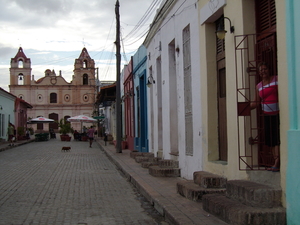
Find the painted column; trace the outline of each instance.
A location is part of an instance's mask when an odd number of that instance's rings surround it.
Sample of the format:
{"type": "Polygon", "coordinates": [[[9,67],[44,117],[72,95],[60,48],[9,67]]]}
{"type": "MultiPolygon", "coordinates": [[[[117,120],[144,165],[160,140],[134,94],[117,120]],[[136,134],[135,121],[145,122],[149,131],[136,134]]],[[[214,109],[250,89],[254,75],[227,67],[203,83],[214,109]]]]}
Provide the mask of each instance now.
{"type": "Polygon", "coordinates": [[[287,56],[288,68],[289,100],[289,114],[290,120],[289,129],[287,134],[288,138],[288,157],[286,181],[287,218],[287,224],[292,225],[299,224],[300,218],[299,210],[300,204],[300,181],[299,177],[300,165],[299,158],[300,160],[300,122],[299,113],[300,101],[299,103],[300,95],[300,87],[299,89],[300,81],[300,66],[299,62],[300,56],[300,44],[298,40],[300,33],[300,28],[298,24],[300,20],[300,13],[299,15],[300,4],[300,0],[286,0],[287,30],[287,56]]]}

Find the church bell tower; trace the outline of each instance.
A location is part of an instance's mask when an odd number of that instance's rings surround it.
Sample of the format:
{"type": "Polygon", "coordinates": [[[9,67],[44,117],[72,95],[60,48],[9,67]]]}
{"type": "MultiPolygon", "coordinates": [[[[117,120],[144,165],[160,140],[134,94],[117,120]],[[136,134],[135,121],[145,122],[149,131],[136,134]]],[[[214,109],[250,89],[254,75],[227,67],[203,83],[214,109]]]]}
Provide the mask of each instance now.
{"type": "Polygon", "coordinates": [[[75,85],[85,85],[94,86],[95,84],[95,63],[93,59],[90,56],[86,48],[84,47],[78,59],[75,60],[74,69],[74,79],[75,85]]]}
{"type": "Polygon", "coordinates": [[[31,70],[32,70],[31,66],[31,62],[30,58],[27,58],[21,47],[20,47],[15,57],[13,58],[11,58],[10,77],[10,86],[19,85],[30,85],[31,81],[31,70]]]}

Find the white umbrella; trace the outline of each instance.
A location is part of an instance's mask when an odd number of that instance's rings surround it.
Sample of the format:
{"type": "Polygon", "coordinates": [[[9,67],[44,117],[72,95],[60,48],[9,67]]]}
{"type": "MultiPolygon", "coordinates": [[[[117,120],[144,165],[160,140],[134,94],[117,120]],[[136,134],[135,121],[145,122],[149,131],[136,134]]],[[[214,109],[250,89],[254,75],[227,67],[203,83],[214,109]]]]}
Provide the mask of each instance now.
{"type": "Polygon", "coordinates": [[[91,117],[84,115],[80,115],[72,117],[71,117],[67,119],[69,122],[83,122],[92,123],[97,121],[97,120],[91,117]]]}
{"type": "Polygon", "coordinates": [[[67,119],[70,122],[81,122],[81,131],[82,129],[82,123],[84,122],[88,123],[92,123],[97,122],[97,120],[91,117],[84,115],[79,115],[77,116],[71,117],[67,119]]]}
{"type": "Polygon", "coordinates": [[[31,124],[44,123],[51,123],[55,121],[52,119],[47,118],[43,117],[36,117],[38,118],[34,118],[28,121],[27,123],[31,124]]]}

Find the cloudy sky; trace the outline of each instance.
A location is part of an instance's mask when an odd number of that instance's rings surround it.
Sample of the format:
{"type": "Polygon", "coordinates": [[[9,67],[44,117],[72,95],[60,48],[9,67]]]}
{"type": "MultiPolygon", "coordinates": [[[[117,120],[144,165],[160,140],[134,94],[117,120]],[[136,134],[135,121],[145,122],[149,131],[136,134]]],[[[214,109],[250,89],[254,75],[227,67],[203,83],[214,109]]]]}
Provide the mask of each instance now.
{"type": "MultiPolygon", "coordinates": [[[[19,47],[22,47],[27,57],[31,59],[32,73],[35,77],[35,80],[44,76],[44,71],[47,69],[55,70],[57,75],[61,69],[63,77],[68,81],[71,81],[74,67],[74,61],[79,55],[83,47],[86,47],[90,55],[95,61],[99,71],[100,80],[114,80],[116,75],[115,62],[115,46],[113,42],[116,40],[115,0],[91,0],[87,1],[79,0],[0,0],[0,77],[0,86],[8,91],[9,77],[10,59],[15,56],[19,47]]],[[[126,64],[130,58],[142,43],[146,33],[158,7],[163,0],[119,0],[120,6],[120,11],[121,29],[123,42],[122,53],[122,64],[126,64]]]]}

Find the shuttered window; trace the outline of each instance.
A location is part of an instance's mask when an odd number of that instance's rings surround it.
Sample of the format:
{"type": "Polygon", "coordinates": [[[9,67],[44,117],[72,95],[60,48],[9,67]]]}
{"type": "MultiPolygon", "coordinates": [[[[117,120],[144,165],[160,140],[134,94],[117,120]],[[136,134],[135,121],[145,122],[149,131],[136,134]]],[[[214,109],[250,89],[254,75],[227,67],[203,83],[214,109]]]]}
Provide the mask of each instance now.
{"type": "MultiPolygon", "coordinates": [[[[222,39],[216,38],[216,48],[217,60],[223,59],[225,56],[225,39],[222,39]]],[[[224,16],[222,16],[215,22],[216,28],[217,31],[221,25],[221,27],[223,26],[224,28],[224,16]]]]}
{"type": "Polygon", "coordinates": [[[275,32],[276,30],[276,9],[275,0],[256,0],[256,9],[257,33],[271,32],[275,32]]]}
{"type": "Polygon", "coordinates": [[[190,29],[190,25],[188,25],[188,26],[184,28],[182,32],[183,44],[183,55],[184,77],[184,94],[185,116],[185,127],[186,151],[186,155],[188,155],[192,156],[193,154],[193,115],[192,111],[193,107],[192,102],[192,86],[191,65],[191,42],[190,29]]]}

